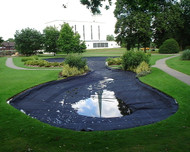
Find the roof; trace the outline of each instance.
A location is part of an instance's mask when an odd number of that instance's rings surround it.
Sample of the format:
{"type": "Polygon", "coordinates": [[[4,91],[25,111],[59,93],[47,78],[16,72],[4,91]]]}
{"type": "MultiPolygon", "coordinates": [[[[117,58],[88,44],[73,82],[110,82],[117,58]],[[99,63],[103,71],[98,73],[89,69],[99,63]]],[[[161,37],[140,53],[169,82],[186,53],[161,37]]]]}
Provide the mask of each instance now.
{"type": "Polygon", "coordinates": [[[1,45],[6,47],[7,46],[15,46],[15,42],[3,42],[1,45]]]}

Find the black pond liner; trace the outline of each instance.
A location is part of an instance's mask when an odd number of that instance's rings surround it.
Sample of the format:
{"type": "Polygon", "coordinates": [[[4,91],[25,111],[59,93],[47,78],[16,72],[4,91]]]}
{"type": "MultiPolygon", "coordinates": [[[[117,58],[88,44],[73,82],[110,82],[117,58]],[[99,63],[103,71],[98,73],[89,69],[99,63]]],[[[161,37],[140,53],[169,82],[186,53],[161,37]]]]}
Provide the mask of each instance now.
{"type": "MultiPolygon", "coordinates": [[[[72,77],[67,79],[54,81],[43,84],[40,85],[27,90],[14,97],[10,100],[10,104],[17,109],[32,117],[41,121],[57,127],[70,129],[78,131],[86,131],[109,130],[115,130],[131,128],[151,124],[165,119],[174,114],[178,109],[178,104],[173,98],[147,85],[142,83],[135,77],[135,73],[129,71],[113,70],[107,69],[105,65],[106,57],[90,57],[92,58],[87,58],[89,67],[92,71],[87,74],[82,76],[72,77]],[[76,109],[72,108],[72,105],[82,100],[84,100],[101,90],[106,90],[114,92],[115,96],[124,102],[131,109],[132,114],[119,117],[107,118],[91,117],[78,114],[76,109]]],[[[57,60],[55,59],[48,59],[54,62],[57,60]]],[[[59,63],[64,60],[59,59],[59,63]]]]}

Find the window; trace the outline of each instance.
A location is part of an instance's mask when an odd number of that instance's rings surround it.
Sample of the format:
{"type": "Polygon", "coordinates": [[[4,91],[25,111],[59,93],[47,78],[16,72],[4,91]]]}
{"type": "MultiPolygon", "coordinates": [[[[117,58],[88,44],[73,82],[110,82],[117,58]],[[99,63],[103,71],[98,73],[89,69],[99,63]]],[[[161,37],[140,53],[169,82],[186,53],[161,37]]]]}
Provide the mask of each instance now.
{"type": "Polygon", "coordinates": [[[108,47],[108,43],[93,43],[93,48],[101,48],[99,47],[103,48],[108,47]]]}
{"type": "Polygon", "coordinates": [[[91,40],[93,40],[93,28],[91,24],[91,40]]]}

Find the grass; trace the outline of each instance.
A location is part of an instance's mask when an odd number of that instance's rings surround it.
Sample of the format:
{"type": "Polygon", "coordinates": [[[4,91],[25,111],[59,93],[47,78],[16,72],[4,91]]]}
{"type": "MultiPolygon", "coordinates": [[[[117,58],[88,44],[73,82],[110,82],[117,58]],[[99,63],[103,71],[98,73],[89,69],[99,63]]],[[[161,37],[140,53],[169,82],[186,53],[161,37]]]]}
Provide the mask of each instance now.
{"type": "MultiPolygon", "coordinates": [[[[109,57],[116,56],[122,56],[126,50],[126,48],[111,48],[105,49],[106,48],[102,49],[90,49],[86,50],[86,52],[81,55],[85,57],[89,57],[93,56],[91,57],[98,56],[96,57],[105,56],[111,56],[109,57]]],[[[54,56],[50,54],[51,55],[47,54],[39,55],[41,57],[65,57],[66,55],[67,54],[59,53],[57,54],[55,55],[57,56],[54,56]]],[[[158,51],[153,51],[150,53],[154,54],[158,54],[158,51]]],[[[136,47],[134,50],[137,51],[136,47]]],[[[151,51],[146,51],[149,52],[151,51]]]]}
{"type": "Polygon", "coordinates": [[[122,69],[122,65],[110,65],[108,66],[114,69],[122,69]]]}
{"type": "Polygon", "coordinates": [[[160,59],[172,56],[173,55],[152,55],[150,61],[150,65],[155,65],[156,61],[160,59]]]}
{"type": "MultiPolygon", "coordinates": [[[[124,48],[115,48],[111,49],[96,49],[86,50],[86,52],[82,54],[82,56],[87,57],[91,57],[91,56],[93,57],[98,56],[96,57],[105,56],[119,56],[123,55],[123,53],[127,50],[124,48]]],[[[65,54],[59,53],[57,54],[56,55],[56,56],[51,55],[47,54],[39,55],[41,57],[57,57],[55,58],[60,57],[64,57],[67,55],[65,54]]]]}
{"type": "Polygon", "coordinates": [[[26,89],[38,84],[57,79],[58,71],[32,71],[14,70],[6,67],[5,64],[6,58],[0,58],[0,136],[0,152],[23,152],[27,151],[44,152],[60,152],[65,151],[69,152],[71,151],[80,152],[106,151],[121,152],[125,151],[132,152],[165,152],[169,151],[176,152],[185,152],[190,150],[189,141],[190,143],[190,102],[189,98],[190,86],[187,85],[156,68],[152,68],[152,73],[144,77],[140,78],[140,80],[174,97],[179,102],[179,109],[177,113],[167,119],[157,123],[145,126],[130,129],[114,131],[79,132],[53,127],[47,124],[42,123],[35,119],[29,117],[7,104],[6,100],[16,94],[26,89]]]}
{"type": "Polygon", "coordinates": [[[115,48],[113,49],[97,49],[87,50],[84,54],[83,52],[83,56],[88,56],[86,57],[93,56],[122,56],[123,54],[126,50],[125,48],[115,48]]]}
{"type": "Polygon", "coordinates": [[[189,75],[190,75],[190,60],[182,60],[181,61],[180,56],[173,58],[166,61],[166,64],[171,68],[186,74],[189,75]]]}

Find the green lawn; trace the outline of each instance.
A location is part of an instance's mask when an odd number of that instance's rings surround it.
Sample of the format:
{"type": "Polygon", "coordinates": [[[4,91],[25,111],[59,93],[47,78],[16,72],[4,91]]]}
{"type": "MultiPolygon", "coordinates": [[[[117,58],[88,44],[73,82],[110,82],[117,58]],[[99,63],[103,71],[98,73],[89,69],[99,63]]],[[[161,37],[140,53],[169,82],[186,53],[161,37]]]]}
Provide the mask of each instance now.
{"type": "MultiPolygon", "coordinates": [[[[115,48],[111,49],[96,49],[86,50],[86,52],[81,55],[85,57],[98,56],[98,57],[101,56],[119,56],[123,55],[123,53],[127,50],[124,48],[115,48]]],[[[38,55],[41,57],[57,57],[55,58],[60,57],[64,57],[67,55],[65,54],[59,53],[57,54],[56,55],[56,56],[44,54],[42,55],[38,55]]]]}
{"type": "Polygon", "coordinates": [[[126,50],[125,48],[115,48],[111,49],[96,49],[88,50],[82,55],[85,56],[122,56],[126,50]]]}
{"type": "Polygon", "coordinates": [[[6,100],[24,90],[38,84],[57,79],[58,71],[32,71],[14,70],[6,67],[5,64],[6,58],[0,58],[0,136],[0,152],[23,152],[27,151],[42,152],[61,152],[70,151],[81,152],[102,151],[102,152],[106,151],[121,152],[125,151],[130,152],[188,152],[190,149],[190,105],[189,94],[190,90],[190,86],[187,85],[156,68],[152,68],[152,73],[144,77],[140,78],[140,80],[174,97],[179,102],[179,109],[177,113],[167,119],[157,123],[145,126],[129,129],[114,131],[79,132],[53,127],[47,124],[42,123],[35,119],[29,117],[7,104],[6,100]]]}
{"type": "Polygon", "coordinates": [[[171,55],[163,55],[157,54],[159,55],[152,55],[150,61],[150,65],[154,65],[155,64],[157,60],[168,57],[173,56],[171,55]]]}
{"type": "Polygon", "coordinates": [[[166,61],[166,63],[169,67],[181,72],[186,74],[189,75],[190,75],[190,61],[186,60],[182,60],[181,61],[180,56],[173,58],[166,61]]]}

